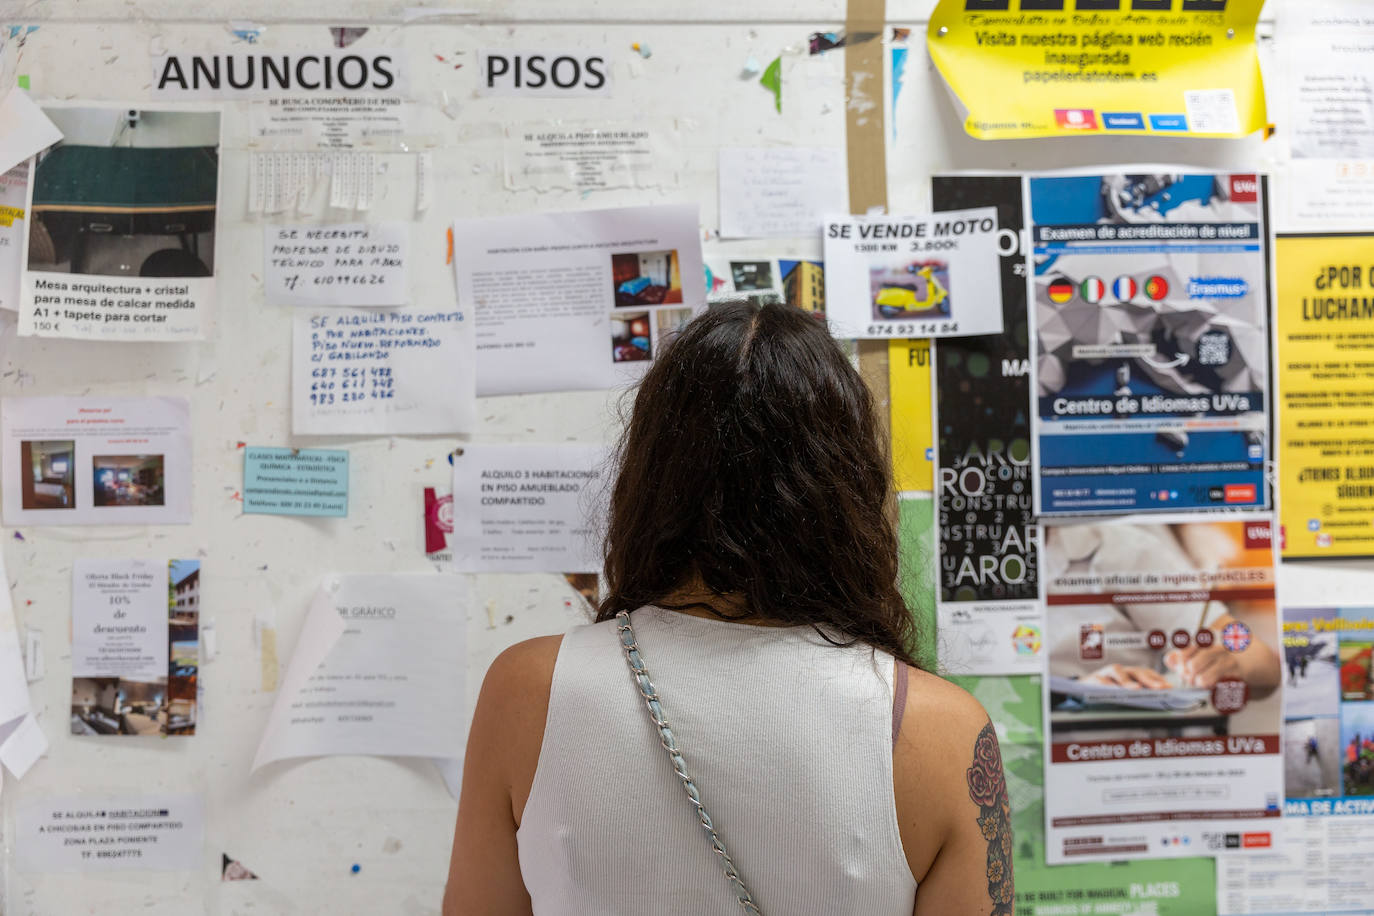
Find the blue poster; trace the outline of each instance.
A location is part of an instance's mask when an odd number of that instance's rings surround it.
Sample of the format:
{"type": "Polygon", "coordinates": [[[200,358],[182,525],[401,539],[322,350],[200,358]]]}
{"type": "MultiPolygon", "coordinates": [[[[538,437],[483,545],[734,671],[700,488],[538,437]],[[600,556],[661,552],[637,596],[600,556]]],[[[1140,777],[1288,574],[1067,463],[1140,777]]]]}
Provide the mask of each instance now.
{"type": "Polygon", "coordinates": [[[1049,517],[1227,508],[1268,508],[1270,501],[1264,470],[1269,447],[1268,237],[1264,181],[1253,174],[1120,174],[1030,179],[1029,190],[1034,268],[1030,280],[1035,398],[1034,439],[1036,513],[1049,517]]]}
{"type": "Polygon", "coordinates": [[[243,502],[245,513],[321,517],[346,517],[348,508],[349,454],[346,450],[301,449],[262,447],[246,447],[245,453],[243,502]]]}

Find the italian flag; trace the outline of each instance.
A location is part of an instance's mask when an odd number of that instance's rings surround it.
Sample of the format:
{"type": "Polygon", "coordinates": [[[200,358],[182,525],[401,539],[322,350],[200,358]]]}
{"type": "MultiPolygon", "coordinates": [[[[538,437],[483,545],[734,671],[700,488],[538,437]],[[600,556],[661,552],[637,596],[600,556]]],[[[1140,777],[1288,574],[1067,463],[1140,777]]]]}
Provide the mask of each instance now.
{"type": "Polygon", "coordinates": [[[1104,283],[1099,277],[1088,277],[1081,284],[1080,290],[1083,300],[1090,304],[1097,304],[1101,302],[1105,296],[1106,292],[1106,288],[1104,283]]]}

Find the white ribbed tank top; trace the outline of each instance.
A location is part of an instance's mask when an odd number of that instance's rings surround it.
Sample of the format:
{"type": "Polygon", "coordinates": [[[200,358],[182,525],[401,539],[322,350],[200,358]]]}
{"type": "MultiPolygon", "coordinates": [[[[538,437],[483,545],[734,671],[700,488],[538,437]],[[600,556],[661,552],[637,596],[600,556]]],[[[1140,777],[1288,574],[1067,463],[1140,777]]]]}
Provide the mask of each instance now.
{"type": "MultiPolygon", "coordinates": [[[[902,848],[894,800],[892,761],[893,658],[864,646],[837,648],[808,627],[776,628],[751,626],[645,607],[630,615],[643,657],[702,800],[746,884],[765,914],[852,914],[910,916],[917,889],[902,848]]],[[[661,745],[623,658],[613,621],[575,628],[564,637],[558,654],[539,762],[517,836],[520,868],[536,914],[696,914],[740,911],[709,842],[661,745]]]]}

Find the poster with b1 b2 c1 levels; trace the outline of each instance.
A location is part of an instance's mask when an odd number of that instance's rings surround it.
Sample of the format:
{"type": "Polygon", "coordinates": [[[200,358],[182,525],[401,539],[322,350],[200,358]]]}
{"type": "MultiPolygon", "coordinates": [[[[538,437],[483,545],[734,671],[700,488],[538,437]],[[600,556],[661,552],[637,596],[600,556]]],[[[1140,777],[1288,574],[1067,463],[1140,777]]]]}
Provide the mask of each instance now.
{"type": "Polygon", "coordinates": [[[1028,183],[1034,265],[1028,291],[1032,331],[1036,508],[1041,517],[1215,509],[1266,508],[1271,503],[1265,473],[1269,434],[1268,241],[1264,179],[1252,174],[1166,174],[1136,173],[1030,179],[1028,183]]]}
{"type": "Polygon", "coordinates": [[[824,223],[825,292],[828,318],[835,337],[872,339],[967,336],[999,333],[1003,328],[998,265],[999,236],[996,210],[990,207],[917,217],[832,217],[824,223]]]}

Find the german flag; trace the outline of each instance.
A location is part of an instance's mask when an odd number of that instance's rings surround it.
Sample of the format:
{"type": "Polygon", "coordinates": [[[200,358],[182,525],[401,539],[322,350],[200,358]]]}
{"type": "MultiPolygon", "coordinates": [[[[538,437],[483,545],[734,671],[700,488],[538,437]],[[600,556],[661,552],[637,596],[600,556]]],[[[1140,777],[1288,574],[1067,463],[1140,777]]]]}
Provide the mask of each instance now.
{"type": "Polygon", "coordinates": [[[1162,276],[1154,275],[1147,279],[1144,285],[1144,291],[1147,297],[1154,301],[1162,301],[1169,295],[1169,286],[1167,281],[1162,276]]]}
{"type": "Polygon", "coordinates": [[[1075,285],[1063,276],[1059,276],[1049,282],[1047,291],[1052,302],[1059,304],[1065,303],[1074,297],[1075,285]]]}

